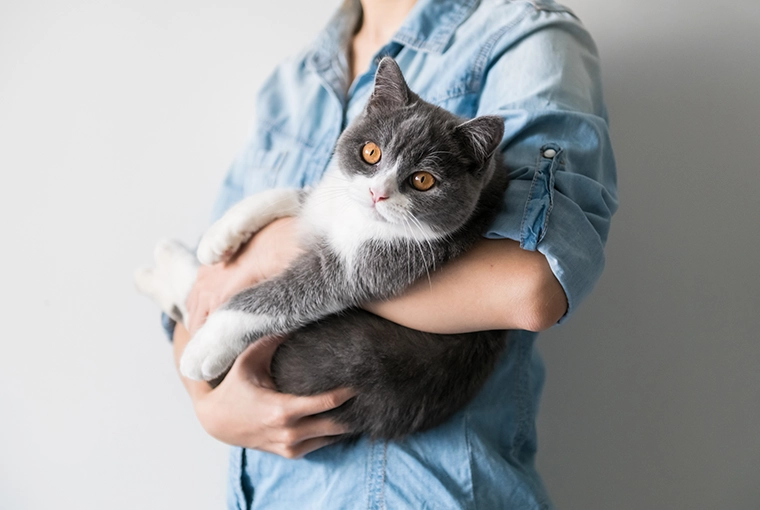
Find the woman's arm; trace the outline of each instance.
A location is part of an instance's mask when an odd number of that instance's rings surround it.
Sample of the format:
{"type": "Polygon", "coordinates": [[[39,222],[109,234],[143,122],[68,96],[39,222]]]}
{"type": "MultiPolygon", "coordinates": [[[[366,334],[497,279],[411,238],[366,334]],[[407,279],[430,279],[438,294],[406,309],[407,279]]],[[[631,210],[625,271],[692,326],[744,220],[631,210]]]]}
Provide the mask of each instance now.
{"type": "Polygon", "coordinates": [[[410,328],[435,333],[455,333],[499,329],[520,329],[539,331],[552,327],[567,311],[567,301],[562,287],[552,272],[546,259],[541,253],[522,250],[516,241],[483,239],[468,252],[414,285],[402,295],[391,300],[368,304],[365,309],[387,319],[410,328]]]}
{"type": "MultiPolygon", "coordinates": [[[[179,375],[190,396],[200,423],[210,435],[225,443],[274,453],[287,458],[298,458],[333,442],[336,436],[348,432],[345,428],[326,418],[315,415],[339,406],[354,395],[352,391],[344,388],[309,397],[298,397],[277,392],[269,374],[270,361],[281,340],[274,338],[265,338],[256,342],[240,355],[223,381],[213,390],[206,381],[193,381],[179,375]]],[[[175,329],[173,344],[175,363],[179,372],[179,360],[191,336],[182,325],[178,324],[175,329]]]]}
{"type": "MultiPolygon", "coordinates": [[[[281,340],[273,338],[264,338],[254,343],[238,357],[222,382],[213,390],[205,381],[194,381],[179,375],[190,397],[200,423],[210,435],[225,443],[274,453],[287,458],[297,458],[334,441],[334,436],[348,432],[345,428],[326,418],[312,416],[339,406],[354,395],[350,389],[338,389],[314,396],[300,397],[277,392],[269,372],[271,359],[281,340]]],[[[187,304],[190,315],[190,329],[194,331],[200,327],[209,313],[236,293],[284,269],[300,252],[296,241],[294,223],[289,217],[274,222],[261,231],[242,248],[238,256],[230,262],[201,267],[187,304]]],[[[173,345],[176,368],[192,335],[180,323],[174,329],[173,345]]]]}
{"type": "MultiPolygon", "coordinates": [[[[451,333],[497,329],[524,329],[538,331],[553,326],[567,311],[567,301],[563,290],[542,253],[522,250],[516,241],[484,239],[467,253],[431,274],[429,279],[421,280],[402,295],[391,300],[368,304],[365,309],[389,320],[411,328],[437,333],[451,333]]],[[[188,301],[188,310],[191,316],[191,332],[199,327],[207,315],[235,294],[262,278],[269,278],[283,269],[300,251],[296,242],[296,225],[292,218],[278,220],[257,234],[233,262],[203,268],[188,301]]]]}
{"type": "MultiPolygon", "coordinates": [[[[435,272],[395,299],[367,305],[368,310],[387,319],[412,328],[439,333],[447,333],[494,329],[544,329],[555,323],[565,312],[567,305],[564,292],[541,253],[522,250],[516,242],[505,240],[483,240],[469,252],[435,272]]],[[[225,443],[271,452],[289,458],[300,457],[333,441],[334,436],[348,432],[330,420],[315,415],[338,406],[353,396],[350,389],[339,389],[311,397],[298,397],[277,392],[269,374],[270,361],[279,343],[278,339],[266,338],[253,343],[235,362],[224,380],[214,390],[206,383],[180,377],[191,398],[200,423],[210,435],[225,443]]],[[[239,291],[282,270],[300,251],[296,242],[296,224],[291,217],[275,221],[256,235],[232,262],[203,268],[188,301],[188,310],[195,328],[200,327],[208,314],[239,291]]],[[[174,334],[174,355],[177,366],[191,334],[178,324],[174,334]]]]}

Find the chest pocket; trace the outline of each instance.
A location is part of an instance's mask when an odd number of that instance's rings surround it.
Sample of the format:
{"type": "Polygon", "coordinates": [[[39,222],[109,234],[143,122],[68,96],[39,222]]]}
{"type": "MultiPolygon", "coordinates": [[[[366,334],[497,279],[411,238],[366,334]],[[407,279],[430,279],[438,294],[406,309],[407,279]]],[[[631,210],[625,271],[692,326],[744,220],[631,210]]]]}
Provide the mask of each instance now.
{"type": "Polygon", "coordinates": [[[303,187],[306,176],[311,175],[322,163],[316,149],[309,144],[289,136],[281,132],[260,127],[254,142],[244,156],[244,173],[243,178],[244,194],[248,196],[270,188],[281,187],[303,187]]]}
{"type": "Polygon", "coordinates": [[[246,153],[244,164],[244,191],[246,196],[256,193],[269,188],[276,187],[278,175],[282,166],[285,162],[288,156],[288,152],[284,150],[265,150],[254,148],[246,153]]]}

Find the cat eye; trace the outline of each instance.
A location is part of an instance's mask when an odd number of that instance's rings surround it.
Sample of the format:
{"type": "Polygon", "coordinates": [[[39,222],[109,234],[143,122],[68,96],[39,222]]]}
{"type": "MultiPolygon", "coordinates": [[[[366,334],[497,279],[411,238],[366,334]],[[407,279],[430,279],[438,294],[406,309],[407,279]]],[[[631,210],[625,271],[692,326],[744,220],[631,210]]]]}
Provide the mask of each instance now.
{"type": "Polygon", "coordinates": [[[432,174],[422,171],[413,174],[410,178],[410,182],[412,186],[416,189],[420,191],[426,191],[430,189],[435,183],[435,179],[432,174]]]}
{"type": "Polygon", "coordinates": [[[362,158],[367,164],[373,165],[379,162],[382,154],[380,149],[378,145],[373,142],[366,142],[362,149],[362,158]]]}

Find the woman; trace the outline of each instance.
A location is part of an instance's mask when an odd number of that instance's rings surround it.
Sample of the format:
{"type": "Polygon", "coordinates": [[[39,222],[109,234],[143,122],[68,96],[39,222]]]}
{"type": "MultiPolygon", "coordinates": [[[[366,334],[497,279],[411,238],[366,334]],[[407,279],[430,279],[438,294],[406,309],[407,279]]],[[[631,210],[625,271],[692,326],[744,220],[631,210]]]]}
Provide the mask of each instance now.
{"type": "MultiPolygon", "coordinates": [[[[598,61],[593,42],[570,10],[549,0],[518,1],[490,0],[363,0],[346,3],[311,47],[279,67],[260,92],[256,127],[248,146],[230,170],[216,206],[217,217],[242,197],[273,186],[303,186],[320,180],[341,130],[360,112],[372,88],[372,79],[378,58],[389,54],[397,60],[411,89],[427,100],[464,117],[495,113],[505,118],[503,156],[510,170],[510,183],[501,209],[483,240],[470,252],[432,275],[432,284],[420,284],[393,301],[367,305],[370,311],[408,327],[440,333],[495,329],[508,330],[509,347],[486,386],[468,406],[443,425],[395,444],[363,440],[351,445],[330,445],[332,436],[346,432],[319,413],[340,405],[353,394],[345,387],[311,398],[275,393],[266,371],[278,340],[257,341],[238,360],[218,388],[183,379],[202,424],[211,435],[233,446],[230,477],[229,508],[546,508],[551,505],[533,465],[536,448],[535,416],[543,379],[542,365],[533,348],[536,334],[568,316],[591,289],[603,267],[603,247],[616,204],[615,170],[601,94],[598,61]]],[[[191,314],[190,333],[178,325],[173,333],[176,360],[207,314],[235,293],[282,270],[297,253],[292,220],[279,220],[255,236],[232,263],[202,268],[187,304],[191,314]]]]}

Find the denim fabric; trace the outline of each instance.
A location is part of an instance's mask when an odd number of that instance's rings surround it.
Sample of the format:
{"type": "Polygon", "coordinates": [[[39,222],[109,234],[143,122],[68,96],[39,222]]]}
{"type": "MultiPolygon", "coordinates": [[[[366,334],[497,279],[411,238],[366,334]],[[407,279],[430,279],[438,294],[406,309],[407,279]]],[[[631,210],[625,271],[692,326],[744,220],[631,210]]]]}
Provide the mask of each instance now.
{"type": "MultiPolygon", "coordinates": [[[[599,63],[594,43],[572,12],[550,0],[420,0],[391,41],[379,52],[371,67],[348,84],[345,45],[357,18],[356,11],[344,6],[312,45],[278,67],[259,93],[256,121],[250,140],[230,169],[215,207],[215,218],[240,199],[270,187],[305,186],[318,182],[328,165],[336,141],[342,130],[362,109],[370,93],[377,61],[384,55],[394,55],[412,89],[426,100],[466,118],[489,113],[503,116],[506,129],[501,151],[509,169],[510,183],[501,208],[485,237],[518,240],[524,249],[542,252],[567,294],[570,315],[591,290],[604,266],[603,248],[617,203],[615,166],[602,96],[599,63]]],[[[296,461],[269,454],[235,447],[230,454],[229,508],[282,509],[415,509],[432,508],[527,509],[552,507],[534,468],[536,447],[535,420],[544,371],[534,348],[536,333],[509,331],[509,347],[485,387],[467,407],[442,426],[399,442],[372,442],[365,439],[350,445],[332,445],[296,461]]]]}

